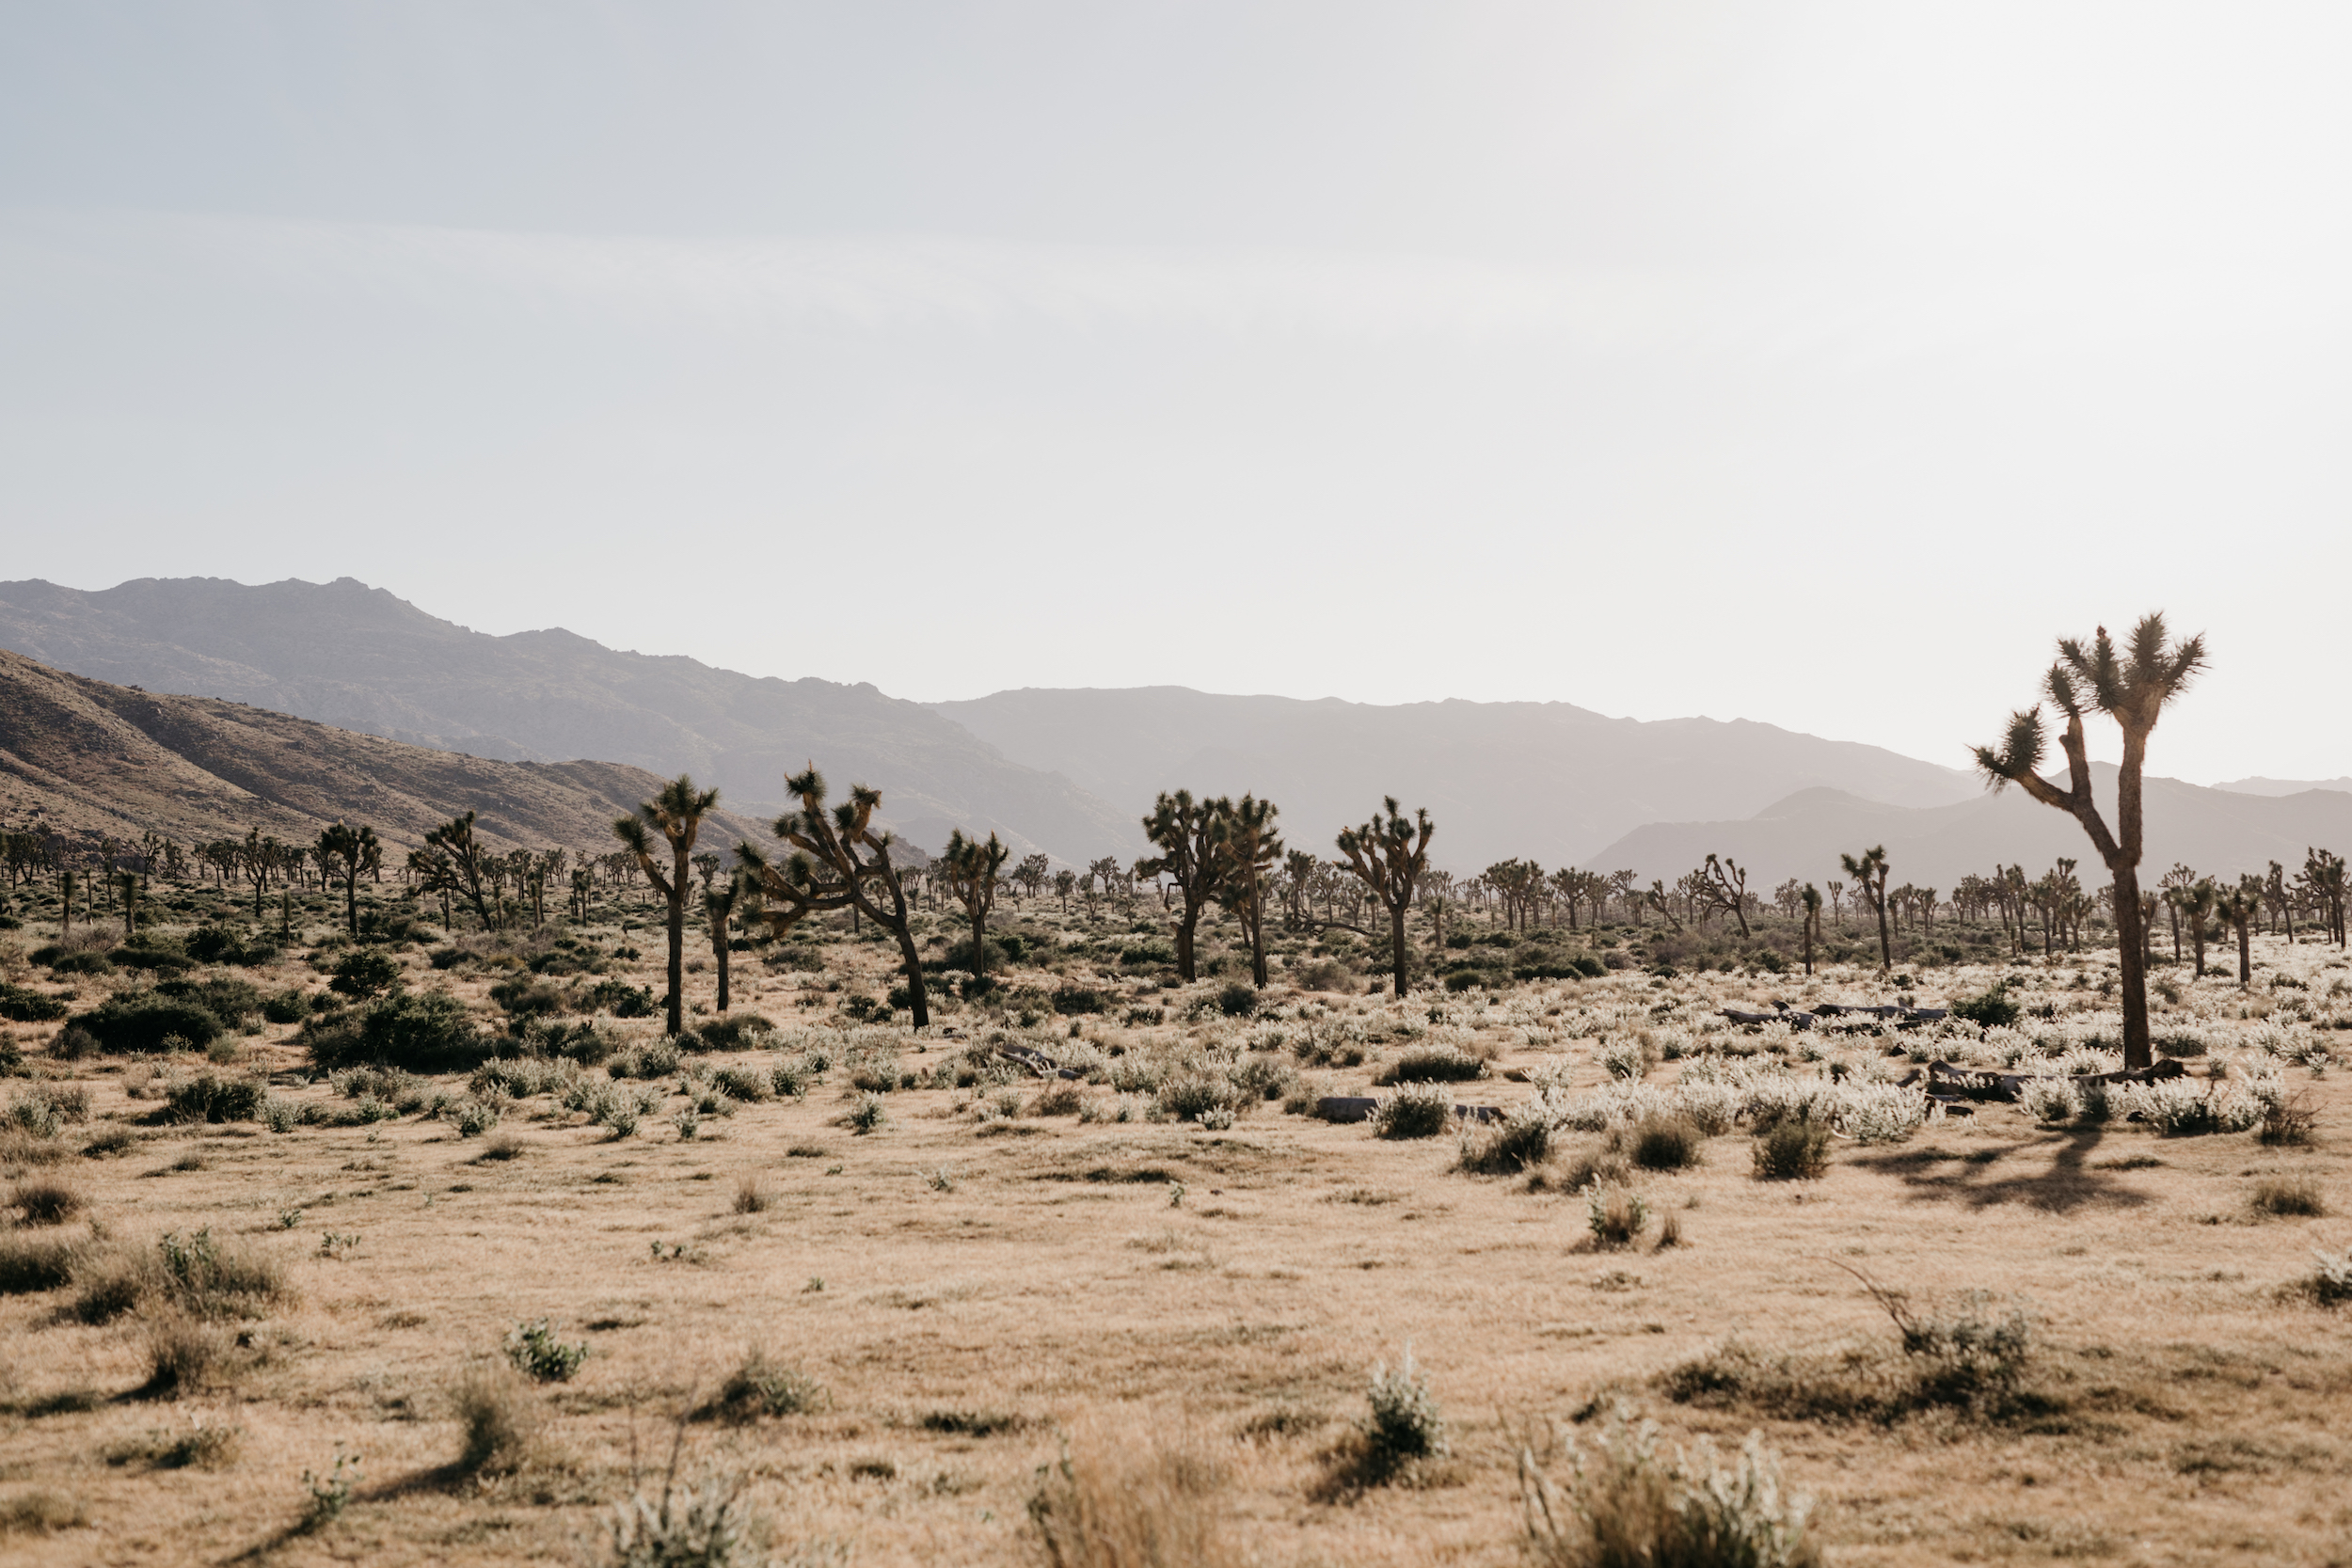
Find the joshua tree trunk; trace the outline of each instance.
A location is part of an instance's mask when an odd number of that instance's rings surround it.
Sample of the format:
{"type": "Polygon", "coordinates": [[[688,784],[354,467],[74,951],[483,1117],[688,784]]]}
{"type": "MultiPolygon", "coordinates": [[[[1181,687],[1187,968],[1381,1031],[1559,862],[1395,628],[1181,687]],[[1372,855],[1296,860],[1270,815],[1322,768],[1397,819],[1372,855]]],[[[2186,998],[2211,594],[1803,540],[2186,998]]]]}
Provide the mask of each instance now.
{"type": "Polygon", "coordinates": [[[684,1030],[683,958],[686,898],[689,890],[692,850],[702,818],[716,806],[718,790],[697,790],[689,776],[681,774],[652,800],[641,803],[636,815],[617,819],[612,829],[666,903],[668,942],[666,1029],[673,1037],[684,1030]],[[660,831],[672,851],[672,866],[666,878],[654,860],[649,827],[660,831]]]}

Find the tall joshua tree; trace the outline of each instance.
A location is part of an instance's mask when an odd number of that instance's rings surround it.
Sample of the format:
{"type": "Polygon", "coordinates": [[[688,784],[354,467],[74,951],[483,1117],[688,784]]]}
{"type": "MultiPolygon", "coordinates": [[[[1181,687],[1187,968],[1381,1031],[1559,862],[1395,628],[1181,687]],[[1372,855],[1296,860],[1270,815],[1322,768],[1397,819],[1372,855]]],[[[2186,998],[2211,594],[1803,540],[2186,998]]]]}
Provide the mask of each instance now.
{"type": "Polygon", "coordinates": [[[1891,939],[1888,927],[1886,884],[1889,871],[1884,850],[1883,846],[1870,848],[1859,857],[1840,854],[1842,868],[1854,882],[1857,891],[1869,904],[1875,912],[1882,944],[1883,969],[1891,970],[1891,939]]]}
{"type": "Polygon", "coordinates": [[[1415,820],[1403,818],[1396,798],[1384,798],[1383,812],[1359,827],[1341,831],[1336,840],[1347,868],[1359,878],[1390,915],[1394,995],[1402,997],[1408,992],[1409,954],[1406,947],[1406,916],[1427,862],[1427,847],[1435,829],[1425,808],[1418,808],[1415,820]]]}
{"type": "Polygon", "coordinates": [[[1726,855],[1720,859],[1710,852],[1699,873],[1711,900],[1734,913],[1740,927],[1742,942],[1750,940],[1751,934],[1745,912],[1747,873],[1726,855]]]}
{"type": "Polygon", "coordinates": [[[2261,915],[2265,900],[2265,880],[2262,876],[2244,873],[2234,887],[2218,890],[2216,907],[2217,914],[2230,925],[2235,936],[2238,954],[2238,980],[2242,989],[2250,985],[2250,930],[2253,921],[2261,915]]]}
{"type": "Polygon", "coordinates": [[[2297,879],[2319,909],[2330,938],[2342,948],[2345,946],[2346,863],[2344,857],[2321,848],[2308,847],[2306,864],[2297,879]]]}
{"type": "Polygon", "coordinates": [[[1820,892],[1814,884],[1805,883],[1798,896],[1802,911],[1803,924],[1804,961],[1805,973],[1809,977],[1813,973],[1815,942],[1820,933],[1822,898],[1820,892]]]}
{"type": "Polygon", "coordinates": [[[426,832],[424,847],[439,856],[441,878],[451,889],[469,897],[485,930],[496,929],[497,922],[489,906],[485,885],[490,874],[489,861],[474,832],[478,814],[471,810],[426,832]]]}
{"type": "Polygon", "coordinates": [[[2048,737],[2041,705],[2012,714],[2002,748],[1976,747],[1975,759],[1993,790],[2015,783],[2036,800],[2075,816],[2112,875],[2121,965],[2125,1068],[2134,1070],[2153,1065],[2147,1006],[2137,871],[2143,842],[2142,778],[2148,740],[2164,708],[2186,689],[2207,661],[2201,635],[2171,642],[2161,613],[2150,613],[2132,629],[2127,653],[2121,654],[2104,626],[2097,629],[2092,644],[2063,639],[2042,683],[2046,699],[2067,718],[2059,738],[2070,774],[2065,789],[2039,775],[2048,737]],[[2094,711],[2117,721],[2123,742],[2117,786],[2117,822],[2111,832],[2093,800],[2083,719],[2094,711]]]}
{"type": "Polygon", "coordinates": [[[686,907],[692,853],[703,817],[716,807],[718,789],[697,790],[690,776],[683,774],[665,784],[656,799],[641,803],[636,814],[614,820],[613,832],[667,904],[668,968],[667,1032],[674,1037],[683,1031],[683,953],[686,907]],[[656,862],[650,830],[660,832],[669,849],[672,863],[666,873],[656,862]]]}
{"type": "MultiPolygon", "coordinates": [[[[913,910],[892,854],[896,835],[872,829],[871,818],[882,799],[880,792],[862,784],[852,786],[849,800],[825,810],[826,784],[812,765],[787,784],[802,807],[776,819],[772,832],[795,851],[782,866],[771,863],[754,845],[739,846],[738,857],[755,885],[759,914],[778,936],[809,914],[846,908],[861,912],[897,939],[914,1026],[929,1025],[927,996],[919,953],[911,934],[913,910]]],[[[950,851],[964,844],[960,832],[951,835],[950,851]]]]}
{"type": "Polygon", "coordinates": [[[1159,794],[1152,814],[1141,819],[1147,838],[1162,852],[1136,863],[1136,875],[1151,877],[1167,876],[1183,898],[1176,929],[1176,961],[1181,979],[1196,980],[1195,935],[1201,911],[1216,892],[1216,848],[1211,833],[1221,809],[1230,809],[1230,802],[1215,800],[1195,801],[1188,790],[1159,794]]]}
{"type": "Polygon", "coordinates": [[[707,925],[717,979],[716,1010],[723,1015],[731,1007],[730,947],[732,920],[751,900],[752,885],[740,871],[723,879],[713,877],[706,879],[701,904],[707,925]]]}
{"type": "Polygon", "coordinates": [[[373,859],[380,858],[380,846],[372,826],[362,825],[356,829],[340,820],[321,832],[315,847],[323,865],[344,882],[348,929],[355,942],[358,935],[356,902],[356,887],[359,876],[373,859]]]}
{"type": "Polygon", "coordinates": [[[986,960],[986,923],[1009,850],[993,831],[985,842],[965,837],[961,829],[952,829],[949,840],[933,869],[943,877],[950,892],[964,907],[971,927],[972,961],[975,974],[984,973],[986,960]]]}
{"type": "Polygon", "coordinates": [[[1248,795],[1218,812],[1212,827],[1218,899],[1236,915],[1251,952],[1253,984],[1262,990],[1268,982],[1263,917],[1269,884],[1283,855],[1283,845],[1272,823],[1279,811],[1275,804],[1248,795]]]}

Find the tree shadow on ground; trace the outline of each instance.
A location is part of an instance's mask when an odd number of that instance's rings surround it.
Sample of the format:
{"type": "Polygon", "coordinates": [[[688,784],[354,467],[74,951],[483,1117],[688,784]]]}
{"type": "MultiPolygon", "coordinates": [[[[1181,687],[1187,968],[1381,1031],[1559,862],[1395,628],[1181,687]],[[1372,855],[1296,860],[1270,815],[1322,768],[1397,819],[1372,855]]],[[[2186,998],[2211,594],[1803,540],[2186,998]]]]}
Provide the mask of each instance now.
{"type": "Polygon", "coordinates": [[[1955,1201],[1977,1210],[2013,1203],[2061,1214],[2092,1206],[2138,1207],[2153,1201],[2151,1195],[2088,1165],[2089,1157],[2103,1140],[2104,1129],[2091,1127],[2029,1136],[2022,1141],[1962,1154],[1941,1149],[1910,1149],[1857,1158],[1848,1164],[1899,1179],[1916,1202],[1955,1201]],[[2019,1167],[2043,1152],[2051,1156],[2048,1166],[2029,1172],[2019,1167]]]}

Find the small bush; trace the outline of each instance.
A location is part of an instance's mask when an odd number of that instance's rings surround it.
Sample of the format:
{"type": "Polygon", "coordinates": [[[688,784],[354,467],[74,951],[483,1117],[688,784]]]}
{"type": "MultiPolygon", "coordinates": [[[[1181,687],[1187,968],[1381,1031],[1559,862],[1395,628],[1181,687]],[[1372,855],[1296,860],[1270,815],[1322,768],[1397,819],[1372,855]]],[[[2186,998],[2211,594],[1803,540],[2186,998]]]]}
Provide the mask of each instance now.
{"type": "Polygon", "coordinates": [[[1058,1461],[1044,1467],[1027,1512],[1042,1541],[1047,1568],[1238,1568],[1244,1560],[1233,1544],[1219,1453],[1190,1429],[1153,1427],[1138,1419],[1102,1418],[1082,1424],[1063,1444],[1058,1461]]]}
{"type": "Polygon", "coordinates": [[[215,924],[202,927],[192,934],[185,942],[188,956],[199,962],[255,967],[276,962],[280,952],[274,939],[265,933],[255,933],[243,927],[215,924]]]}
{"type": "Polygon", "coordinates": [[[772,1206],[773,1198],[761,1175],[756,1172],[748,1172],[739,1178],[732,1204],[734,1212],[739,1214],[747,1214],[764,1212],[772,1206]]]}
{"type": "Polygon", "coordinates": [[[762,1350],[753,1349],[723,1383],[714,1399],[698,1413],[706,1418],[715,1418],[734,1424],[745,1424],[765,1418],[776,1418],[814,1413],[825,1409],[830,1402],[824,1386],[797,1368],[774,1361],[762,1350]]]}
{"type": "Polygon", "coordinates": [[[495,1127],[500,1119],[500,1111],[494,1103],[485,1100],[469,1098],[456,1105],[448,1115],[448,1119],[461,1139],[477,1136],[495,1127]]]}
{"type": "Polygon", "coordinates": [[[0,1294],[38,1293],[60,1288],[72,1281],[74,1255],[71,1244],[57,1239],[0,1236],[0,1294]]]}
{"type": "Polygon", "coordinates": [[[1406,1086],[1380,1099],[1372,1117],[1377,1137],[1391,1139],[1410,1139],[1436,1136],[1447,1131],[1454,1118],[1452,1093],[1434,1085],[1406,1086]]]}
{"type": "Polygon", "coordinates": [[[1486,1077],[1486,1062],[1445,1045],[1412,1047],[1400,1054],[1375,1081],[1381,1085],[1470,1082],[1486,1077]]]}
{"type": "Polygon", "coordinates": [[[1246,1018],[1254,1016],[1259,1006],[1260,999],[1258,991],[1247,983],[1236,981],[1226,984],[1219,991],[1217,997],[1217,1009],[1227,1018],[1246,1018]]]}
{"type": "Polygon", "coordinates": [[[675,1484],[674,1477],[665,1481],[658,1500],[639,1493],[615,1509],[610,1526],[612,1568],[749,1568],[764,1560],[752,1544],[766,1533],[766,1524],[740,1503],[740,1479],[713,1479],[699,1487],[675,1484]]]}
{"type": "Polygon", "coordinates": [[[1649,1117],[1633,1128],[1628,1137],[1629,1154],[1633,1164],[1652,1171],[1674,1171],[1696,1166],[1703,1159],[1704,1138],[1696,1126],[1680,1117],[1649,1117]]]}
{"type": "Polygon", "coordinates": [[[1098,989],[1073,985],[1062,985],[1052,991],[1050,1002],[1056,1013],[1064,1016],[1097,1014],[1104,1011],[1112,999],[1109,994],[1098,989]]]}
{"type": "Polygon", "coordinates": [[[1758,1179],[1779,1180],[1820,1178],[1828,1170],[1830,1133],[1825,1126],[1808,1121],[1784,1118],[1772,1125],[1755,1140],[1753,1150],[1754,1170],[1758,1179]]]}
{"type": "Polygon", "coordinates": [[[1200,1122],[1217,1114],[1231,1115],[1249,1099],[1229,1080],[1223,1077],[1197,1074],[1172,1080],[1161,1088],[1154,1100],[1160,1114],[1176,1120],[1200,1122]]]}
{"type": "Polygon", "coordinates": [[[1585,1189],[1588,1227],[1597,1246],[1613,1250],[1630,1245],[1639,1237],[1648,1219],[1647,1202],[1629,1188],[1595,1182],[1585,1189]]]}
{"type": "Polygon", "coordinates": [[[21,1022],[47,1022],[65,1017],[69,1007],[63,1001],[8,982],[0,982],[0,1019],[21,1022]]]}
{"type": "Polygon", "coordinates": [[[1932,1315],[1914,1312],[1905,1294],[1865,1279],[1864,1284],[1897,1326],[1903,1354],[1912,1360],[1917,1375],[1917,1398],[1928,1403],[1975,1405],[2005,1399],[2014,1391],[2027,1365],[2031,1350],[2030,1323],[2022,1308],[2013,1307],[2005,1314],[1996,1314],[1994,1297],[1983,1291],[1970,1291],[1951,1299],[1932,1315]]]}
{"type": "Polygon", "coordinates": [[[328,988],[335,993],[359,1000],[368,1000],[382,994],[400,984],[404,972],[399,962],[388,954],[376,950],[363,949],[345,954],[334,966],[328,988]]]}
{"type": "Polygon", "coordinates": [[[2269,1178],[2258,1181],[2251,1196],[2250,1204],[2257,1212],[2282,1217],[2321,1217],[2328,1212],[2323,1195],[2317,1184],[2308,1178],[2269,1178]]]}
{"type": "Polygon", "coordinates": [[[86,1158],[103,1158],[125,1153],[135,1147],[136,1140],[130,1129],[118,1123],[109,1123],[94,1130],[82,1151],[86,1158]]]}
{"type": "Polygon", "coordinates": [[[1392,1372],[1384,1363],[1375,1365],[1367,1387],[1368,1417],[1358,1425],[1362,1444],[1355,1467],[1355,1481],[1363,1485],[1384,1484],[1415,1462],[1443,1458],[1450,1450],[1439,1407],[1425,1381],[1418,1374],[1409,1344],[1400,1364],[1392,1372]]]}
{"type": "Polygon", "coordinates": [[[526,1140],[512,1132],[500,1132],[487,1138],[476,1158],[477,1163],[493,1162],[507,1162],[519,1158],[528,1151],[529,1146],[526,1140]]]}
{"type": "Polygon", "coordinates": [[[258,1316],[261,1303],[289,1301],[293,1294],[279,1264],[265,1255],[245,1246],[220,1247],[207,1227],[184,1238],[172,1231],[161,1237],[153,1258],[155,1289],[171,1304],[193,1316],[208,1319],[258,1316]]]}
{"type": "Polygon", "coordinates": [[[608,1012],[616,1019],[650,1018],[661,1010],[649,987],[630,987],[619,980],[608,979],[599,982],[587,995],[586,1005],[590,1010],[608,1012]]]}
{"type": "Polygon", "coordinates": [[[760,1037],[775,1033],[773,1022],[755,1012],[735,1012],[703,1024],[699,1031],[707,1049],[714,1051],[737,1051],[755,1048],[762,1043],[760,1037]]]}
{"type": "Polygon", "coordinates": [[[144,1339],[151,1373],[141,1392],[150,1397],[172,1397],[201,1388],[223,1370],[230,1346],[228,1338],[216,1325],[184,1310],[167,1309],[145,1323],[144,1339]]]}
{"type": "Polygon", "coordinates": [[[264,1085],[252,1079],[216,1076],[209,1071],[167,1085],[165,1099],[171,1113],[178,1120],[220,1123],[256,1119],[266,1093],[264,1085]]]}
{"type": "Polygon", "coordinates": [[[308,1020],[314,1010],[313,1001],[308,993],[297,988],[291,988],[271,993],[264,999],[262,1009],[263,1018],[271,1023],[281,1024],[299,1023],[308,1020]]]}
{"type": "Polygon", "coordinates": [[[48,1534],[64,1529],[77,1528],[87,1523],[87,1511],[81,1502],[64,1494],[45,1489],[35,1489],[0,1498],[0,1536],[14,1534],[48,1534]]]}
{"type": "Polygon", "coordinates": [[[1552,1126],[1549,1117],[1539,1108],[1513,1114],[1499,1129],[1475,1141],[1466,1134],[1457,1164],[1460,1169],[1477,1175],[1512,1175],[1543,1163],[1550,1153],[1552,1126]]]}
{"type": "Polygon", "coordinates": [[[508,1015],[510,1028],[518,1029],[529,1021],[559,1014],[567,1008],[564,992],[551,981],[527,974],[510,977],[493,984],[489,990],[490,999],[508,1015]]]}
{"type": "Polygon", "coordinates": [[[24,1225],[37,1227],[62,1225],[74,1217],[87,1206],[82,1194],[70,1184],[53,1178],[40,1178],[20,1182],[10,1194],[7,1205],[18,1211],[24,1225]]]}
{"type": "Polygon", "coordinates": [[[1556,1483],[1531,1448],[1521,1448],[1519,1474],[1529,1554],[1538,1568],[1632,1568],[1637,1565],[1681,1568],[1818,1568],[1823,1558],[1809,1534],[1810,1498],[1785,1489],[1776,1458],[1752,1433],[1734,1465],[1724,1468],[1711,1444],[1702,1440],[1693,1456],[1677,1449],[1670,1459],[1661,1455],[1655,1422],[1633,1427],[1621,1404],[1590,1459],[1580,1450],[1573,1432],[1565,1435],[1571,1472],[1567,1487],[1556,1483]]]}
{"type": "Polygon", "coordinates": [[[73,1020],[74,1024],[96,1039],[103,1050],[113,1053],[154,1053],[171,1049],[202,1048],[223,1033],[224,1025],[215,1013],[194,1003],[162,996],[153,992],[125,991],[73,1020]],[[165,1042],[176,1039],[183,1043],[173,1048],[165,1042]]]}
{"type": "Polygon", "coordinates": [[[2352,1301],[2352,1249],[2334,1254],[2314,1248],[2312,1253],[2318,1266],[2310,1283],[2311,1295],[2322,1306],[2334,1307],[2352,1301]]]}
{"type": "Polygon", "coordinates": [[[2008,984],[2005,980],[1996,983],[1985,992],[1952,1004],[1949,1010],[1953,1018],[1987,1029],[2014,1026],[2021,1016],[2021,1008],[2008,994],[2008,984]]]}
{"type": "Polygon", "coordinates": [[[504,1343],[505,1354],[516,1370],[538,1382],[569,1381],[589,1353],[586,1341],[565,1342],[557,1338],[548,1319],[532,1322],[517,1323],[509,1331],[504,1343]]]}
{"type": "Polygon", "coordinates": [[[888,1122],[887,1108],[878,1096],[868,1093],[862,1096],[856,1105],[847,1116],[846,1122],[857,1135],[865,1135],[879,1130],[888,1122]]]}
{"type": "Polygon", "coordinates": [[[2274,1147],[2307,1147],[2314,1141],[2316,1114],[2298,1095],[2294,1101],[2275,1100],[2265,1104],[2258,1136],[2263,1145],[2274,1147]]]}
{"type": "Polygon", "coordinates": [[[363,1065],[387,1066],[416,1073],[469,1072],[491,1054],[488,1042],[474,1024],[462,1001],[445,990],[394,992],[332,1021],[312,1020],[304,1034],[314,1067],[326,1070],[363,1065]]]}
{"type": "Polygon", "coordinates": [[[545,1408],[529,1385],[513,1371],[494,1365],[479,1365],[469,1370],[450,1393],[453,1412],[461,1426],[464,1442],[456,1464],[461,1473],[487,1475],[510,1474],[527,1467],[545,1422],[545,1408]]]}

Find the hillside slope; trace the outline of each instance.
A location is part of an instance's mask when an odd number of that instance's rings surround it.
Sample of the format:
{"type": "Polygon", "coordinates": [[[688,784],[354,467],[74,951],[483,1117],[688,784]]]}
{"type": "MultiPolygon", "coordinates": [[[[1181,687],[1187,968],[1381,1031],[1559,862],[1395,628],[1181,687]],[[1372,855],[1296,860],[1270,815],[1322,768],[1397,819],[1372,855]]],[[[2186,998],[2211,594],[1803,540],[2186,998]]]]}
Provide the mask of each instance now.
{"type": "MultiPolygon", "coordinates": [[[[412,848],[433,826],[470,808],[480,814],[479,830],[498,847],[565,847],[603,854],[614,847],[609,824],[660,787],[661,780],[644,769],[606,762],[528,763],[484,759],[362,735],[228,701],[149,693],[56,671],[0,650],[0,818],[15,829],[40,824],[73,839],[134,839],[151,829],[184,844],[260,831],[285,840],[308,839],[336,817],[372,824],[391,847],[412,848]]],[[[706,826],[702,847],[723,853],[747,837],[769,838],[757,820],[726,812],[706,826]]]]}
{"type": "Polygon", "coordinates": [[[558,628],[494,638],[437,618],[384,591],[346,578],[321,585],[293,579],[256,587],[216,578],[143,579],[91,593],[38,581],[0,582],[0,645],[61,670],[152,690],[226,698],[356,731],[484,757],[543,763],[595,756],[667,776],[688,770],[742,808],[775,809],[785,777],[813,759],[837,788],[864,781],[884,792],[884,816],[914,844],[937,850],[951,826],[1003,833],[1020,854],[1040,847],[1069,862],[1141,848],[1134,821],[1060,778],[1009,762],[954,722],[865,685],[753,677],[684,658],[620,652],[558,628]]]}
{"type": "MultiPolygon", "coordinates": [[[[1948,890],[1968,873],[1990,874],[1995,863],[2020,864],[2037,876],[2060,857],[2075,859],[2085,886],[2105,886],[2109,878],[2074,818],[2012,790],[1924,810],[1891,806],[1822,788],[1796,793],[1742,820],[1646,824],[1606,847],[1593,863],[1601,869],[1632,868],[1645,879],[1672,879],[1698,865],[1708,853],[1728,854],[1750,872],[1750,887],[1768,889],[1789,877],[1819,882],[1840,878],[1839,855],[1884,844],[1893,881],[1948,890]]],[[[2272,860],[2299,871],[2308,847],[2352,849],[2352,792],[2318,789],[2268,798],[2152,777],[2144,782],[2146,817],[2143,882],[2180,863],[2215,877],[2265,871],[2272,860]]],[[[2112,826],[2115,768],[2094,763],[2093,791],[2112,826]]]]}
{"type": "Polygon", "coordinates": [[[1866,745],[1831,741],[1744,721],[1613,719],[1564,704],[1443,702],[1381,706],[1339,701],[1208,694],[1176,687],[1123,689],[1025,689],[932,705],[1015,760],[1057,771],[1131,814],[1147,810],[1157,791],[1181,785],[1201,794],[1255,791],[1277,800],[1290,842],[1327,855],[1340,827],[1360,821],[1391,793],[1408,809],[1427,805],[1438,825],[1432,862],[1457,871],[1475,871],[1499,859],[1530,855],[1547,865],[1594,863],[1595,852],[1643,822],[1744,816],[1801,788],[1822,785],[1900,804],[1925,807],[1964,800],[1975,791],[1967,774],[1866,745]]]}

